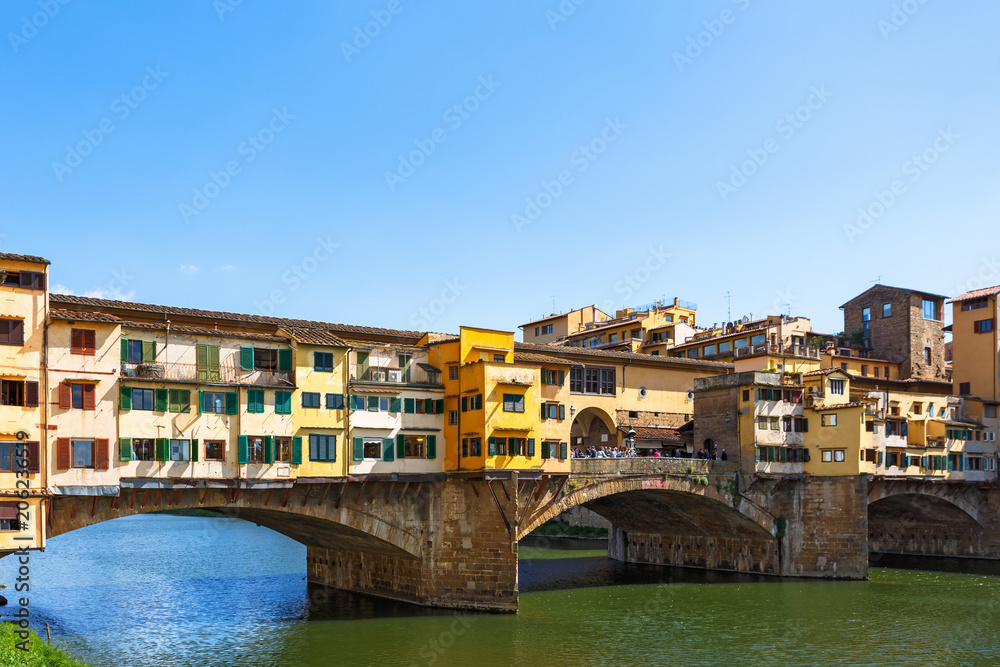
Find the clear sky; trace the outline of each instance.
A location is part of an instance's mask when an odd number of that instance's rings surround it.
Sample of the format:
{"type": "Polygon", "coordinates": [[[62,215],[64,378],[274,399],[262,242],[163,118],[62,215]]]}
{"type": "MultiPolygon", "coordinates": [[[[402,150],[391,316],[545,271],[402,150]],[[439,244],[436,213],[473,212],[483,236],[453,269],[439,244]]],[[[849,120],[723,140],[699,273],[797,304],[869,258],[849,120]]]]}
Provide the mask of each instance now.
{"type": "Polygon", "coordinates": [[[60,290],[147,302],[423,330],[454,331],[462,324],[513,330],[522,322],[589,303],[612,308],[676,296],[698,304],[700,324],[724,321],[731,292],[733,317],[784,312],[812,317],[818,330],[841,331],[840,305],[876,281],[949,295],[1000,281],[997,246],[1000,73],[1000,5],[986,0],[855,0],[833,3],[745,0],[656,2],[375,0],[366,2],[5,0],[0,6],[0,134],[0,250],[42,255],[53,261],[51,284],[60,290]]]}

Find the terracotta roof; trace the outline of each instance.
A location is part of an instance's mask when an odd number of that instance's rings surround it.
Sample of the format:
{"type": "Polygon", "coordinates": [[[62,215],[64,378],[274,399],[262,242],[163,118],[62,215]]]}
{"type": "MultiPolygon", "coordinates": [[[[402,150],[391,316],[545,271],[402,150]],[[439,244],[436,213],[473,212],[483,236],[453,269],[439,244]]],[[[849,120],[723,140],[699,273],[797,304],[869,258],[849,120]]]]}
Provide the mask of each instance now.
{"type": "Polygon", "coordinates": [[[292,338],[298,342],[312,345],[316,345],[349,348],[350,345],[329,331],[315,329],[285,326],[280,329],[287,333],[292,338]]]}
{"type": "Polygon", "coordinates": [[[531,325],[566,316],[572,313],[582,311],[583,309],[593,307],[595,311],[605,315],[608,315],[594,305],[589,305],[562,313],[554,314],[519,325],[519,328],[525,328],[531,325]]]}
{"type": "Polygon", "coordinates": [[[7,253],[0,253],[0,260],[16,261],[20,262],[41,264],[46,265],[50,264],[49,260],[43,258],[38,256],[7,253]]]}
{"type": "Polygon", "coordinates": [[[50,318],[56,320],[63,320],[89,322],[116,323],[120,323],[124,320],[113,315],[98,312],[78,311],[73,311],[53,308],[49,310],[50,318]]]}
{"type": "Polygon", "coordinates": [[[422,332],[353,325],[307,320],[271,317],[267,316],[236,313],[224,311],[214,311],[101,299],[70,295],[50,294],[50,303],[127,310],[155,314],[186,316],[229,321],[323,329],[337,332],[343,335],[377,335],[418,339],[424,336],[422,332]]]}
{"type": "Polygon", "coordinates": [[[556,355],[578,355],[609,359],[627,359],[655,363],[709,367],[729,370],[733,368],[733,364],[729,363],[655,355],[627,352],[620,352],[605,350],[596,350],[591,348],[561,347],[539,344],[514,342],[515,352],[526,351],[548,353],[556,355]]]}
{"type": "Polygon", "coordinates": [[[934,298],[947,299],[947,296],[906,288],[893,287],[886,285],[877,284],[851,299],[839,307],[842,309],[859,299],[870,292],[887,290],[890,291],[934,297],[934,298]]]}
{"type": "Polygon", "coordinates": [[[434,366],[430,364],[418,362],[417,366],[426,372],[431,373],[440,373],[441,370],[434,366]]]}
{"type": "Polygon", "coordinates": [[[848,403],[819,406],[814,406],[812,409],[817,412],[840,409],[844,409],[860,407],[865,407],[865,402],[852,402],[848,403]]]}
{"type": "MultiPolygon", "coordinates": [[[[235,332],[207,327],[198,327],[183,325],[171,324],[168,330],[173,333],[199,335],[223,338],[270,341],[287,343],[289,338],[275,335],[249,332],[235,332]]],[[[121,321],[122,329],[168,331],[167,323],[156,323],[125,321],[121,321]]]]}
{"type": "Polygon", "coordinates": [[[837,372],[847,375],[849,375],[847,372],[838,367],[830,367],[832,368],[820,369],[806,372],[802,374],[804,377],[813,376],[828,375],[832,373],[837,372]]]}
{"type": "Polygon", "coordinates": [[[992,287],[969,291],[950,300],[949,303],[952,303],[980,298],[994,295],[1000,293],[1000,285],[992,287]]]}
{"type": "Polygon", "coordinates": [[[571,365],[582,365],[581,363],[552,356],[522,351],[515,351],[513,359],[517,362],[522,362],[546,364],[571,365]]]}

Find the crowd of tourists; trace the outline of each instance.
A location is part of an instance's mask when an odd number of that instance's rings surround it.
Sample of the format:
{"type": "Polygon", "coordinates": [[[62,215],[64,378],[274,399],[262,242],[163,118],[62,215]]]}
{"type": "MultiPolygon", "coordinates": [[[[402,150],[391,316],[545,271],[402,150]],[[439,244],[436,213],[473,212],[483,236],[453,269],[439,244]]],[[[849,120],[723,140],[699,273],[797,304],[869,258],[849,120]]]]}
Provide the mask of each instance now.
{"type": "Polygon", "coordinates": [[[668,450],[652,449],[640,449],[630,455],[628,448],[617,446],[600,447],[590,447],[583,449],[574,448],[571,454],[572,458],[617,458],[640,457],[694,458],[705,460],[720,460],[724,461],[728,459],[726,452],[709,452],[706,448],[692,454],[677,448],[668,450]]]}

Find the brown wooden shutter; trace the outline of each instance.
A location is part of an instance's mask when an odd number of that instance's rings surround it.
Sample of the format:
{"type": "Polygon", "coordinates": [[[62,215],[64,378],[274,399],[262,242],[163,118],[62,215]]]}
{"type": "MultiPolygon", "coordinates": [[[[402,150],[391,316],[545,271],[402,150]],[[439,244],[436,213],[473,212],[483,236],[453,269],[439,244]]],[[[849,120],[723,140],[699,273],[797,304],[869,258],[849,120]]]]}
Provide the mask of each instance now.
{"type": "Polygon", "coordinates": [[[25,381],[25,394],[24,403],[25,407],[38,407],[39,403],[39,386],[38,382],[30,381],[25,381]]]}
{"type": "Polygon", "coordinates": [[[84,385],[82,389],[83,409],[86,410],[94,410],[96,407],[95,394],[96,394],[94,385],[84,385]]]}
{"type": "Polygon", "coordinates": [[[71,329],[71,353],[76,354],[81,354],[83,347],[83,330],[77,329],[71,329]]]}
{"type": "Polygon", "coordinates": [[[84,353],[93,356],[96,352],[96,330],[83,330],[83,342],[84,353]]]}
{"type": "Polygon", "coordinates": [[[57,469],[62,470],[67,470],[71,468],[70,438],[57,438],[57,469]]]}
{"type": "Polygon", "coordinates": [[[107,470],[110,468],[109,447],[109,439],[97,439],[96,442],[95,465],[95,470],[107,470]]]}
{"type": "Polygon", "coordinates": [[[39,442],[32,441],[26,443],[27,463],[27,473],[40,473],[40,446],[39,442]]]}
{"type": "Polygon", "coordinates": [[[72,387],[70,383],[63,381],[59,386],[59,407],[65,409],[72,409],[72,387]]]}
{"type": "Polygon", "coordinates": [[[24,324],[23,320],[15,320],[13,323],[13,329],[10,335],[11,343],[15,345],[24,345],[24,324]]]}

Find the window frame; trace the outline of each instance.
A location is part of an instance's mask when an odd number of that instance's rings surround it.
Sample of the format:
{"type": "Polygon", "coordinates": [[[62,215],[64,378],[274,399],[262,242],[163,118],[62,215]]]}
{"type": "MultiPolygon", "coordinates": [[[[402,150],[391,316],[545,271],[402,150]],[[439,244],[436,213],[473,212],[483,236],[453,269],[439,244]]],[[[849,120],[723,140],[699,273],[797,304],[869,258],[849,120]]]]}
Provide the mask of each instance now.
{"type": "Polygon", "coordinates": [[[204,440],[205,452],[204,460],[207,462],[211,461],[216,462],[224,462],[226,454],[226,440],[211,439],[213,440],[204,440]],[[219,447],[221,454],[218,456],[212,456],[210,453],[214,447],[219,447]]]}

